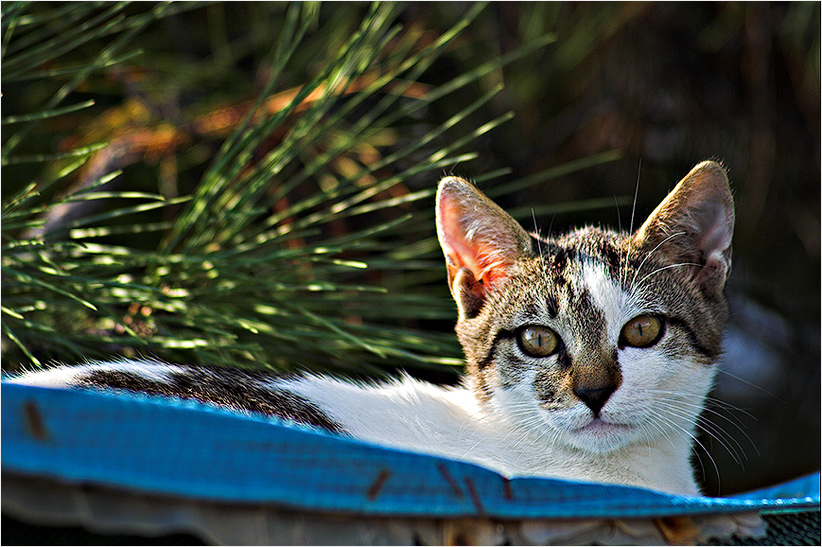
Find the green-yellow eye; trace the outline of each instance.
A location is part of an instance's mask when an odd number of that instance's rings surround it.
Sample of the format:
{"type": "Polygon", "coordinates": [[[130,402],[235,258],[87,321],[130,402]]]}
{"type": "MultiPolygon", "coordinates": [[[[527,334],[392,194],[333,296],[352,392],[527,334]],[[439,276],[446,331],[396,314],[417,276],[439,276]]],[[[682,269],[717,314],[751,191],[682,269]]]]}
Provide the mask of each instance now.
{"type": "Polygon", "coordinates": [[[623,328],[620,337],[620,347],[629,346],[639,348],[644,348],[649,347],[658,342],[664,332],[664,326],[661,318],[653,315],[641,315],[629,321],[623,328]]]}
{"type": "Polygon", "coordinates": [[[529,356],[538,358],[550,356],[558,350],[560,346],[560,339],[554,331],[547,327],[539,325],[529,325],[521,328],[518,332],[517,341],[519,346],[522,351],[529,356]]]}

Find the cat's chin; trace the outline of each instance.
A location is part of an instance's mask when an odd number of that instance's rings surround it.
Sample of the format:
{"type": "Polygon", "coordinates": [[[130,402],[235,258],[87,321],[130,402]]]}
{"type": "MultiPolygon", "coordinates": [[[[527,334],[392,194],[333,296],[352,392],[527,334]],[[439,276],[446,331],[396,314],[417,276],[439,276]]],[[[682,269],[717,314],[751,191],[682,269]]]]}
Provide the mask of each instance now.
{"type": "Polygon", "coordinates": [[[571,430],[564,436],[576,448],[591,452],[602,453],[614,451],[628,444],[636,438],[637,434],[634,426],[610,422],[598,418],[594,418],[584,426],[571,430]]]}

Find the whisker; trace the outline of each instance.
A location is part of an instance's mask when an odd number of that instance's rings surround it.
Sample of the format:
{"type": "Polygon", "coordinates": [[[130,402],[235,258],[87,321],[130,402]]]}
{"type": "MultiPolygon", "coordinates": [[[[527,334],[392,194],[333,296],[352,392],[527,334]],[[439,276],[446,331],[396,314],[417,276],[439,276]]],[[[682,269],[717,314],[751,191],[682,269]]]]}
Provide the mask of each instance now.
{"type": "Polygon", "coordinates": [[[663,245],[671,239],[679,236],[686,235],[686,232],[682,231],[683,232],[677,232],[670,235],[660,242],[656,247],[646,254],[636,271],[630,285],[633,288],[636,284],[636,278],[637,276],[644,266],[646,261],[663,245]]]}
{"type": "MultiPolygon", "coordinates": [[[[633,238],[635,215],[638,198],[639,185],[641,172],[641,159],[640,157],[638,168],[634,195],[631,212],[630,222],[628,232],[628,244],[624,261],[623,270],[620,275],[620,284],[624,285],[628,271],[627,266],[632,247],[633,238]]],[[[618,219],[620,223],[620,232],[622,231],[621,224],[621,218],[618,213],[618,219]]],[[[616,210],[619,212],[618,205],[616,210]]]]}
{"type": "Polygon", "coordinates": [[[535,213],[533,207],[531,210],[533,225],[534,223],[534,238],[536,239],[539,256],[541,260],[542,271],[543,277],[546,283],[546,286],[548,286],[548,273],[544,266],[545,264],[544,259],[544,255],[542,247],[542,241],[536,219],[535,213]]]}
{"type": "Polygon", "coordinates": [[[660,272],[669,269],[677,267],[686,266],[701,266],[701,264],[695,263],[690,263],[685,262],[665,266],[657,269],[651,272],[644,277],[639,281],[639,284],[642,284],[647,278],[660,272]]]}
{"type": "Polygon", "coordinates": [[[738,440],[737,440],[720,426],[703,417],[701,425],[699,417],[693,418],[683,413],[675,404],[669,405],[659,402],[663,409],[671,416],[685,419],[692,426],[705,432],[710,437],[714,439],[731,455],[735,462],[744,468],[742,458],[747,459],[745,452],[738,440]]]}
{"type": "MultiPolygon", "coordinates": [[[[708,450],[694,434],[668,418],[661,414],[657,416],[677,429],[683,432],[693,440],[693,442],[703,450],[711,463],[717,478],[718,485],[720,482],[720,475],[717,463],[708,450]]],[[[703,476],[706,476],[706,470],[699,453],[696,453],[698,461],[699,461],[703,476]]]]}
{"type": "Polygon", "coordinates": [[[705,405],[688,401],[681,397],[682,393],[677,391],[649,389],[645,391],[650,394],[657,394],[675,397],[676,403],[702,409],[722,418],[731,423],[744,432],[742,427],[743,423],[737,416],[732,415],[723,414],[711,408],[707,405],[715,406],[723,410],[742,414],[753,420],[757,420],[755,416],[743,409],[719,399],[711,397],[704,397],[705,405]]]}
{"type": "Polygon", "coordinates": [[[712,397],[706,397],[705,399],[706,403],[733,412],[742,414],[751,419],[755,421],[759,421],[753,414],[742,408],[734,405],[723,400],[712,397]]]}
{"type": "Polygon", "coordinates": [[[717,374],[723,374],[730,377],[758,390],[767,395],[786,405],[788,404],[786,401],[779,397],[775,394],[757,385],[752,383],[737,375],[731,373],[719,367],[717,370],[717,374]]]}

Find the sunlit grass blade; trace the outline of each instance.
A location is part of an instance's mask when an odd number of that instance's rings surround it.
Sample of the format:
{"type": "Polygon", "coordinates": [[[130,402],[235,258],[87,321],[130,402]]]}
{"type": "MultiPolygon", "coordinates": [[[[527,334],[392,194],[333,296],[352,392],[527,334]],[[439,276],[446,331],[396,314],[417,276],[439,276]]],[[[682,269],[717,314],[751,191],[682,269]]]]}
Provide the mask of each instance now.
{"type": "Polygon", "coordinates": [[[515,192],[552,179],[559,177],[590,167],[618,160],[622,155],[621,150],[611,150],[585,157],[576,160],[570,161],[563,164],[508,183],[498,184],[486,190],[486,194],[490,197],[496,197],[515,192]]]}
{"type": "Polygon", "coordinates": [[[86,225],[93,224],[138,213],[142,213],[163,207],[169,207],[187,202],[191,199],[188,195],[179,198],[149,203],[127,207],[123,207],[110,211],[94,215],[86,216],[70,222],[56,229],[57,231],[63,232],[86,225]]]}
{"type": "Polygon", "coordinates": [[[5,157],[0,161],[0,165],[9,165],[25,163],[40,163],[51,162],[62,159],[83,156],[87,156],[105,147],[107,143],[100,143],[61,153],[21,155],[17,155],[9,157],[5,157]]]}
{"type": "Polygon", "coordinates": [[[32,121],[59,116],[75,112],[93,106],[96,102],[93,100],[88,100],[61,108],[46,110],[29,114],[8,116],[4,117],[0,121],[3,125],[10,124],[32,121]]]}

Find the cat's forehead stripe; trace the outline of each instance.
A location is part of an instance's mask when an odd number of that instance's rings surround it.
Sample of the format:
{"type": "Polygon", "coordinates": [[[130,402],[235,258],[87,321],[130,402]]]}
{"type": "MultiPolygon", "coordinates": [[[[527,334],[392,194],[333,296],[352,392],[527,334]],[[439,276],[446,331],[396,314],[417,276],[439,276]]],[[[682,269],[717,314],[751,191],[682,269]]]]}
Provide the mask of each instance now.
{"type": "Polygon", "coordinates": [[[559,305],[557,299],[553,295],[549,294],[546,297],[546,310],[550,318],[556,318],[558,314],[559,309],[559,305]]]}
{"type": "Polygon", "coordinates": [[[537,320],[542,316],[541,311],[538,306],[536,302],[532,301],[525,304],[523,311],[523,315],[525,320],[530,321],[537,320]]]}
{"type": "Polygon", "coordinates": [[[597,255],[602,258],[603,263],[609,268],[611,276],[615,276],[620,270],[623,259],[623,256],[611,241],[605,240],[597,242],[596,247],[597,255]]]}
{"type": "MultiPolygon", "coordinates": [[[[518,322],[523,323],[539,322],[544,319],[545,315],[552,319],[557,317],[559,309],[559,305],[557,300],[552,294],[547,294],[542,301],[537,299],[526,302],[519,311],[517,315],[518,322]]],[[[534,288],[534,295],[539,296],[540,289],[534,288]]]]}
{"type": "Polygon", "coordinates": [[[603,310],[595,303],[595,299],[587,288],[585,288],[578,292],[574,299],[569,302],[570,312],[574,316],[577,327],[580,340],[584,339],[586,343],[590,343],[594,346],[600,344],[605,337],[607,324],[603,310]]]}
{"type": "Polygon", "coordinates": [[[625,235],[604,231],[598,228],[588,227],[565,235],[557,241],[563,250],[563,254],[576,261],[598,262],[605,266],[612,277],[617,277],[625,268],[627,263],[631,263],[631,258],[626,252],[627,240],[625,235]]]}

